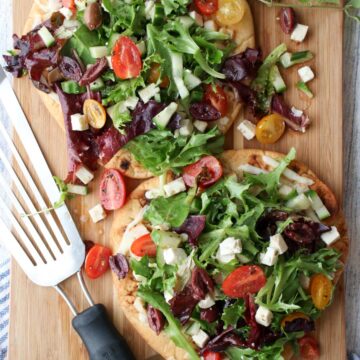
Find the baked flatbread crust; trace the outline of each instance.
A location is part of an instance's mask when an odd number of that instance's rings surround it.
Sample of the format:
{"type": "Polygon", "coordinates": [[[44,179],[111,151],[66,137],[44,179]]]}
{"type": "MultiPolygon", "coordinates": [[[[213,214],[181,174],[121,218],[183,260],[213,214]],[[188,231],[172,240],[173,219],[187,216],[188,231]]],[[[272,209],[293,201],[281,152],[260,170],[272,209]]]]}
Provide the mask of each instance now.
{"type": "MultiPolygon", "coordinates": [[[[255,38],[253,20],[250,8],[247,2],[244,1],[246,8],[243,19],[237,24],[225,28],[234,32],[233,38],[237,45],[234,54],[243,52],[248,47],[254,48],[255,44],[255,38]]],[[[111,168],[117,168],[127,177],[139,179],[145,179],[152,176],[151,172],[143,168],[134,158],[128,150],[124,149],[120,149],[105,167],[111,168]],[[120,166],[126,162],[127,166],[120,166]]],[[[227,116],[229,121],[225,123],[219,120],[211,123],[214,125],[216,124],[223,133],[227,132],[239,115],[242,105],[235,99],[232,92],[227,91],[229,108],[227,116]]],[[[64,124],[63,115],[60,104],[55,96],[37,90],[43,103],[62,129],[64,130],[64,124]]],[[[34,2],[24,27],[24,33],[28,32],[41,22],[45,20],[46,15],[38,3],[34,2]]],[[[48,0],[43,0],[44,3],[48,0]]]]}
{"type": "MultiPolygon", "coordinates": [[[[113,279],[115,288],[118,295],[119,302],[126,316],[139,333],[149,345],[166,359],[185,360],[187,357],[185,351],[175,346],[172,342],[165,334],[161,333],[159,336],[145,324],[139,320],[138,312],[133,306],[136,295],[137,283],[130,273],[125,279],[119,280],[113,273],[113,279]]],[[[302,163],[294,160],[289,167],[302,176],[308,177],[314,180],[314,184],[309,187],[318,192],[324,203],[331,213],[331,217],[323,222],[327,224],[336,226],[342,238],[331,246],[342,252],[341,260],[344,264],[348,254],[349,240],[347,234],[344,217],[340,211],[335,197],[330,188],[319,179],[316,176],[307,166],[302,163]]],[[[135,217],[145,203],[144,193],[149,189],[155,188],[159,186],[159,178],[153,178],[145,181],[134,190],[130,195],[127,202],[124,207],[116,212],[111,232],[111,240],[113,253],[117,253],[124,232],[127,226],[135,217]]],[[[268,169],[267,165],[263,163],[262,156],[267,155],[277,159],[285,156],[279,153],[259,150],[245,149],[247,150],[235,150],[225,151],[220,157],[221,161],[223,165],[225,174],[238,173],[240,165],[249,163],[260,167],[264,169],[268,169]]],[[[284,353],[284,359],[291,359],[293,354],[289,346],[284,353]]],[[[335,283],[339,278],[343,269],[339,269],[335,277],[335,283]]]]}

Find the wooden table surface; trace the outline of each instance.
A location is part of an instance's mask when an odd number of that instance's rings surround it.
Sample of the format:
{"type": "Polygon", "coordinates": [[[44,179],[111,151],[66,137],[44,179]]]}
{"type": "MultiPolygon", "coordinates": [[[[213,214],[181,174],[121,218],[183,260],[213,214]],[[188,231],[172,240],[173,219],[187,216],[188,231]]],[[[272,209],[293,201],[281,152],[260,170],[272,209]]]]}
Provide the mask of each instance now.
{"type": "MultiPolygon", "coordinates": [[[[360,244],[357,240],[357,235],[360,230],[360,201],[358,200],[360,196],[360,168],[359,164],[360,156],[359,146],[360,118],[359,100],[360,84],[360,26],[349,20],[345,20],[344,59],[344,162],[344,182],[345,192],[343,198],[345,210],[349,225],[350,236],[353,240],[351,246],[350,255],[346,275],[346,314],[347,318],[346,325],[348,350],[360,353],[360,307],[359,303],[360,299],[360,269],[359,265],[360,253],[360,244]]],[[[2,1],[0,16],[0,53],[11,47],[11,43],[10,39],[12,30],[11,23],[11,0],[2,1]]],[[[0,108],[0,119],[4,122],[4,115],[0,108]]],[[[51,358],[55,360],[62,357],[57,357],[52,354],[51,358]]],[[[26,299],[13,299],[13,301],[26,301],[26,299]]]]}

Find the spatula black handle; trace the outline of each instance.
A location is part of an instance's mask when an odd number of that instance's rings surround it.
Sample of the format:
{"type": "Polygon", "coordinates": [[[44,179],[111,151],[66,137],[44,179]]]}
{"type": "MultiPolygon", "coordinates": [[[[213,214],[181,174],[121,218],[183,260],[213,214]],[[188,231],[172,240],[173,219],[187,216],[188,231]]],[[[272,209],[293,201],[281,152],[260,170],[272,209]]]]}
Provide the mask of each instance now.
{"type": "Polygon", "coordinates": [[[74,328],[80,336],[84,343],[88,351],[91,360],[136,360],[125,340],[119,333],[107,315],[105,307],[101,304],[97,304],[82,312],[73,318],[72,323],[74,328]]]}

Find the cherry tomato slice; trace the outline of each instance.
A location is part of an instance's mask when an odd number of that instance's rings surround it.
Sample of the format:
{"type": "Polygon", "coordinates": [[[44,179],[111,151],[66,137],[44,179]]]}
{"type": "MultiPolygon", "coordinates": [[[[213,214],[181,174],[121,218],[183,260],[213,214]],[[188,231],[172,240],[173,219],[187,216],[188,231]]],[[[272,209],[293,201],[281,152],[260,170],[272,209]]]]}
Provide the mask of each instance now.
{"type": "Polygon", "coordinates": [[[222,116],[225,116],[227,112],[228,108],[228,103],[226,94],[224,90],[218,85],[215,86],[215,88],[210,84],[209,84],[205,86],[204,100],[208,102],[220,112],[222,116]]]}
{"type": "Polygon", "coordinates": [[[222,355],[219,353],[208,351],[206,351],[203,355],[204,360],[222,360],[222,355]]]}
{"type": "MultiPolygon", "coordinates": [[[[151,66],[148,81],[151,83],[157,83],[160,77],[160,64],[156,63],[153,63],[151,66]]],[[[169,86],[170,82],[168,77],[166,75],[164,78],[163,76],[161,83],[159,84],[160,88],[166,88],[169,86]]]]}
{"type": "Polygon", "coordinates": [[[325,275],[321,274],[316,274],[311,276],[310,283],[310,291],[311,297],[315,307],[320,310],[325,309],[329,304],[331,300],[332,293],[333,287],[332,283],[325,275]]]}
{"type": "Polygon", "coordinates": [[[247,295],[256,293],[265,285],[266,281],[266,277],[263,271],[260,266],[254,265],[243,265],[236,269],[231,273],[227,277],[224,281],[222,285],[223,292],[228,296],[234,298],[243,298],[247,295]]]}
{"type": "Polygon", "coordinates": [[[75,0],[62,0],[62,4],[64,8],[65,7],[73,11],[77,10],[76,9],[75,0]]]}
{"type": "Polygon", "coordinates": [[[85,272],[88,277],[92,279],[96,279],[105,273],[109,267],[109,258],[111,255],[111,250],[108,248],[97,244],[92,247],[89,251],[86,257],[85,262],[85,272]]]}
{"type": "Polygon", "coordinates": [[[90,126],[96,129],[100,129],[105,125],[106,119],[106,113],[105,109],[102,104],[97,101],[93,99],[86,99],[83,105],[83,112],[86,117],[88,122],[90,126]]]}
{"type": "Polygon", "coordinates": [[[280,138],[284,132],[285,128],[285,122],[283,118],[278,114],[271,114],[262,118],[258,123],[256,127],[256,137],[259,142],[263,144],[272,144],[276,142],[280,138]]]}
{"type": "Polygon", "coordinates": [[[246,4],[244,0],[219,0],[218,10],[216,13],[216,19],[220,24],[224,26],[228,26],[236,24],[240,22],[244,16],[246,8],[246,4]]]}
{"type": "Polygon", "coordinates": [[[281,321],[281,326],[283,329],[288,321],[289,323],[296,319],[302,319],[309,320],[309,317],[305,314],[301,312],[294,312],[285,316],[281,321]]]}
{"type": "Polygon", "coordinates": [[[194,4],[197,11],[204,15],[208,16],[214,14],[218,9],[218,0],[194,0],[194,4]]]}
{"type": "Polygon", "coordinates": [[[116,41],[114,46],[111,60],[114,71],[117,77],[121,79],[125,79],[134,78],[139,76],[142,68],[142,62],[141,55],[139,50],[133,41],[129,37],[123,36],[116,41]]]}
{"type": "Polygon", "coordinates": [[[319,346],[317,340],[313,338],[313,337],[309,335],[305,335],[305,336],[299,339],[298,342],[300,349],[300,351],[301,359],[306,360],[317,360],[320,356],[319,346]]]}
{"type": "Polygon", "coordinates": [[[126,197],[126,189],[124,180],[122,174],[116,169],[107,169],[104,173],[101,180],[100,187],[100,198],[102,206],[106,210],[115,210],[120,208],[124,205],[126,197]]]}
{"type": "Polygon", "coordinates": [[[150,234],[146,234],[135,240],[132,244],[130,249],[131,251],[134,255],[142,257],[146,255],[150,257],[155,257],[156,255],[156,245],[153,241],[150,234]]]}
{"type": "Polygon", "coordinates": [[[183,179],[186,185],[190,187],[194,187],[197,183],[200,187],[205,188],[213,184],[222,177],[223,171],[221,163],[213,156],[205,156],[193,164],[186,166],[183,170],[183,179]]]}

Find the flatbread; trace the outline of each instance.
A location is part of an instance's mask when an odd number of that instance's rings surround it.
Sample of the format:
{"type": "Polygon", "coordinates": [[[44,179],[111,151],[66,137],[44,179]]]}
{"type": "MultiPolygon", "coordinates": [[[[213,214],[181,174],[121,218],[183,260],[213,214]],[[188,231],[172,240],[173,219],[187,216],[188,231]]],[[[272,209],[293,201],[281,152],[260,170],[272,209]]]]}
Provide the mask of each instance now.
{"type": "MultiPolygon", "coordinates": [[[[145,324],[140,321],[137,310],[132,306],[136,297],[137,283],[130,273],[125,279],[119,281],[115,274],[113,278],[116,291],[118,295],[119,302],[127,318],[149,345],[166,359],[186,360],[186,352],[175,346],[167,336],[161,333],[159,336],[145,324]]],[[[302,176],[308,177],[314,180],[314,184],[310,187],[318,192],[324,203],[331,213],[331,217],[323,222],[327,224],[336,226],[342,238],[331,246],[342,252],[341,260],[344,264],[348,255],[349,240],[347,234],[344,217],[340,211],[335,196],[328,186],[321,181],[316,176],[307,166],[302,163],[294,160],[289,167],[302,176]]],[[[159,178],[152,178],[144,182],[131,193],[125,206],[116,212],[111,232],[111,237],[113,253],[117,253],[124,232],[127,226],[139,212],[145,201],[144,193],[149,189],[155,188],[159,186],[159,178]]],[[[259,150],[248,150],[235,150],[225,151],[220,157],[222,163],[224,167],[224,174],[239,173],[239,166],[248,163],[258,166],[264,169],[268,169],[267,165],[263,163],[262,156],[267,155],[276,159],[283,157],[285,155],[279,153],[259,150]]],[[[289,346],[284,353],[285,359],[291,359],[293,355],[289,346]]],[[[335,277],[335,283],[340,277],[342,270],[340,268],[335,277]]]]}
{"type": "MultiPolygon", "coordinates": [[[[250,8],[247,2],[243,1],[246,5],[245,13],[242,20],[237,24],[223,28],[233,32],[233,38],[237,45],[234,54],[243,52],[246,48],[255,46],[255,38],[253,20],[250,8]]],[[[151,172],[145,169],[136,161],[128,150],[124,149],[120,149],[110,162],[105,166],[119,169],[127,177],[139,179],[145,179],[152,176],[151,172]],[[126,167],[120,166],[126,162],[126,167]]],[[[227,91],[229,107],[227,118],[230,119],[226,122],[220,120],[212,122],[213,127],[216,124],[223,133],[227,132],[239,115],[242,105],[235,98],[232,92],[227,91]]],[[[60,104],[55,94],[50,95],[37,90],[43,103],[62,129],[64,130],[64,124],[63,115],[60,104]]],[[[47,16],[39,4],[40,3],[34,2],[24,27],[24,33],[28,32],[41,22],[45,20],[47,16]]],[[[48,0],[42,0],[43,4],[48,0]]]]}

